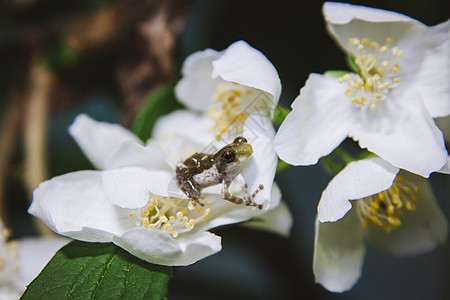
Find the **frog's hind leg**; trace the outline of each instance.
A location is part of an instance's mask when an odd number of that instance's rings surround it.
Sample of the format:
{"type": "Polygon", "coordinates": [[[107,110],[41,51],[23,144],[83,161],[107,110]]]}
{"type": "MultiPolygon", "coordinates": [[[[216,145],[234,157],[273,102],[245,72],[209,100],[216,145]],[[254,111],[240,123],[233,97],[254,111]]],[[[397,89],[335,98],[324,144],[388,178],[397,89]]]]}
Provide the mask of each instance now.
{"type": "Polygon", "coordinates": [[[264,187],[261,183],[258,187],[254,192],[250,195],[248,191],[248,186],[246,183],[244,186],[245,190],[245,194],[246,194],[245,198],[249,204],[245,204],[248,206],[254,206],[260,209],[264,208],[262,204],[256,204],[254,201],[254,200],[256,196],[260,191],[264,189],[264,187]]]}
{"type": "Polygon", "coordinates": [[[258,188],[254,193],[250,195],[248,192],[248,186],[246,183],[244,186],[245,192],[245,196],[243,198],[232,195],[228,190],[230,183],[223,182],[223,186],[223,191],[222,191],[224,199],[231,202],[235,204],[249,206],[257,207],[257,208],[262,210],[263,206],[262,204],[258,204],[253,201],[256,196],[260,190],[262,190],[264,187],[261,183],[258,188]]]}
{"type": "Polygon", "coordinates": [[[246,184],[244,185],[245,191],[246,197],[247,197],[251,200],[253,200],[260,191],[264,189],[264,187],[261,183],[258,187],[250,196],[248,190],[248,185],[246,184]]]}

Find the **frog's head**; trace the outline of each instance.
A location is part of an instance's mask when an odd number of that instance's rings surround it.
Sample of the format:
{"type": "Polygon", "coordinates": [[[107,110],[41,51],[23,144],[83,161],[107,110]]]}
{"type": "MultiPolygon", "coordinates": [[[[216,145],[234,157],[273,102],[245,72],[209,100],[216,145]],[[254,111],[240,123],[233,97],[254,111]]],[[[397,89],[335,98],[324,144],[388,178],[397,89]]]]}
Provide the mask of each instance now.
{"type": "Polygon", "coordinates": [[[232,143],[227,145],[220,150],[215,154],[215,161],[217,165],[219,172],[228,177],[233,178],[237,176],[243,169],[248,162],[248,158],[252,155],[253,151],[251,146],[244,137],[237,137],[232,143]]]}

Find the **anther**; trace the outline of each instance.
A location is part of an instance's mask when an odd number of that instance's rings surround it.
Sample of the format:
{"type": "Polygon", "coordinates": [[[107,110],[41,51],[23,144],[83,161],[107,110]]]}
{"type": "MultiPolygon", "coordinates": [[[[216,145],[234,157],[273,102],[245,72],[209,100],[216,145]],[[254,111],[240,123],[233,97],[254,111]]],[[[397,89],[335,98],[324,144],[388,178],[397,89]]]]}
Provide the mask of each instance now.
{"type": "Polygon", "coordinates": [[[380,227],[387,232],[389,232],[401,225],[400,218],[402,214],[403,203],[408,211],[415,211],[414,200],[418,191],[415,185],[406,184],[400,176],[397,177],[392,186],[387,190],[372,196],[367,197],[358,201],[358,213],[362,226],[367,229],[369,222],[380,227]]]}

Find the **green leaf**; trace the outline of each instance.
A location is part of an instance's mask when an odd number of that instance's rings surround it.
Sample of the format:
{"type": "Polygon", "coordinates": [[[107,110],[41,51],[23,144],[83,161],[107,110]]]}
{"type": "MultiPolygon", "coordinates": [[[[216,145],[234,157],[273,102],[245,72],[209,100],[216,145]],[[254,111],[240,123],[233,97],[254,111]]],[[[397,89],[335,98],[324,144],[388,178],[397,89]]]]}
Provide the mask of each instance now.
{"type": "Polygon", "coordinates": [[[324,73],[325,76],[332,77],[337,79],[351,72],[347,71],[339,70],[329,70],[324,73]]]}
{"type": "Polygon", "coordinates": [[[135,257],[111,243],[89,243],[77,241],[73,241],[59,250],[37,277],[32,281],[20,299],[106,299],[110,300],[117,299],[166,299],[168,282],[172,275],[172,268],[168,267],[150,264],[135,257]]]}
{"type": "Polygon", "coordinates": [[[290,109],[285,107],[281,105],[277,105],[277,106],[275,109],[273,117],[272,122],[274,125],[280,125],[291,111],[290,109]]]}
{"type": "Polygon", "coordinates": [[[133,132],[143,141],[146,142],[150,138],[154,126],[158,118],[173,111],[183,107],[176,99],[174,91],[175,81],[171,81],[155,90],[149,97],[145,105],[141,108],[137,114],[132,127],[133,132]]]}

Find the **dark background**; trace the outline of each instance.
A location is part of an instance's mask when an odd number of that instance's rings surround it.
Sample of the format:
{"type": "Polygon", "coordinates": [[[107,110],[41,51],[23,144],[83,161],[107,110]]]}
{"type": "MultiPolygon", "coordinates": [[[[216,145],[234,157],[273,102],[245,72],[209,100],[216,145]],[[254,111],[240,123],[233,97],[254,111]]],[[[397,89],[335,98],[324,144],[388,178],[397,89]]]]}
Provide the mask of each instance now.
{"type": "MultiPolygon", "coordinates": [[[[158,69],[140,81],[125,71],[127,66],[141,66],[143,57],[137,35],[131,30],[113,37],[113,41],[92,49],[74,51],[67,47],[58,27],[61,19],[68,20],[75,15],[90,15],[106,9],[119,1],[71,1],[0,1],[0,89],[2,120],[6,118],[10,107],[17,99],[13,97],[13,91],[27,85],[29,78],[23,75],[36,55],[43,57],[59,84],[48,106],[46,150],[47,156],[47,178],[79,169],[92,168],[67,133],[67,127],[78,113],[84,112],[99,120],[119,122],[129,128],[135,111],[139,108],[145,95],[163,82],[177,77],[183,60],[189,53],[206,48],[224,49],[234,41],[242,39],[265,54],[277,69],[283,85],[281,103],[289,106],[311,72],[321,73],[331,69],[346,69],[345,58],[326,32],[321,12],[322,1],[187,1],[180,4],[181,24],[178,31],[169,33],[176,42],[171,49],[172,68],[164,69],[158,59],[146,63],[158,69]]],[[[213,230],[223,239],[223,251],[188,267],[177,268],[169,286],[169,299],[426,299],[450,299],[450,246],[448,242],[431,253],[409,258],[396,258],[385,255],[368,246],[362,277],[352,291],[334,295],[315,283],[312,270],[314,227],[316,207],[322,191],[332,176],[318,166],[290,168],[277,176],[277,181],[294,218],[294,224],[291,237],[287,239],[264,232],[233,226],[213,230]]],[[[27,119],[20,119],[17,128],[17,138],[13,140],[14,150],[8,157],[2,193],[4,200],[3,211],[5,222],[13,229],[14,239],[37,234],[37,229],[26,212],[30,195],[23,182],[24,152],[24,139],[21,126],[27,119]]],[[[428,25],[436,25],[450,18],[450,6],[447,0],[381,1],[348,1],[352,3],[366,5],[403,13],[428,25]]],[[[443,175],[433,173],[431,181],[441,206],[449,218],[449,179],[443,175]]],[[[153,4],[146,12],[157,12],[160,1],[141,1],[143,5],[153,4]]],[[[132,28],[131,21],[123,21],[123,27],[132,28]]],[[[25,111],[27,103],[23,102],[21,108],[25,111]]],[[[126,7],[122,15],[128,14],[126,7]]]]}

